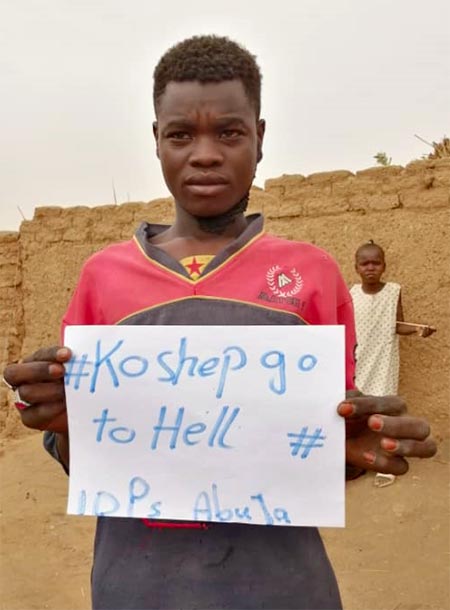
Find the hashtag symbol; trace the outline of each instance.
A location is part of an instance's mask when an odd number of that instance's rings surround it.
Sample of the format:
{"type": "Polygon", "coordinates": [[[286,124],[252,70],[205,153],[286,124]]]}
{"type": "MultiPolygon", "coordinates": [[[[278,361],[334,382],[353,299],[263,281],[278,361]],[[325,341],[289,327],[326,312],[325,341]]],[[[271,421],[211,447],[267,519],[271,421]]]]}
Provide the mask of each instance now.
{"type": "Polygon", "coordinates": [[[74,379],[74,384],[73,386],[75,390],[79,389],[82,377],[89,377],[90,373],[85,371],[86,365],[90,365],[93,363],[87,360],[88,354],[83,354],[80,359],[72,358],[65,366],[65,385],[68,386],[70,385],[71,379],[74,379]]]}
{"type": "Polygon", "coordinates": [[[301,448],[303,450],[299,456],[303,459],[307,458],[311,450],[310,449],[323,447],[323,443],[318,441],[326,440],[326,436],[322,436],[322,428],[316,428],[314,434],[308,434],[308,427],[303,427],[299,433],[287,433],[288,438],[293,439],[290,443],[292,456],[297,456],[301,448]]]}

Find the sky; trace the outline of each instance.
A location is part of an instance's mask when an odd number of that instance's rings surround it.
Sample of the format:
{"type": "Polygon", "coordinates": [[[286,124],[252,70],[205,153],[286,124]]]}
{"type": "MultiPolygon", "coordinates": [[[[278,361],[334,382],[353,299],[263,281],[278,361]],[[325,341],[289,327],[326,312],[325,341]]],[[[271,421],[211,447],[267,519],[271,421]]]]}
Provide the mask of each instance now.
{"type": "Polygon", "coordinates": [[[266,179],[286,174],[302,174],[341,169],[358,170],[375,165],[374,155],[381,150],[401,166],[431,151],[415,134],[432,143],[450,134],[450,2],[443,0],[281,0],[277,2],[232,0],[222,3],[198,0],[0,0],[0,230],[17,230],[23,218],[32,219],[36,205],[97,205],[129,201],[146,201],[168,195],[155,154],[153,139],[152,74],[159,57],[173,44],[191,35],[216,33],[234,38],[256,55],[263,74],[262,116],[268,121],[263,158],[256,177],[256,185],[263,187],[266,179]]]}

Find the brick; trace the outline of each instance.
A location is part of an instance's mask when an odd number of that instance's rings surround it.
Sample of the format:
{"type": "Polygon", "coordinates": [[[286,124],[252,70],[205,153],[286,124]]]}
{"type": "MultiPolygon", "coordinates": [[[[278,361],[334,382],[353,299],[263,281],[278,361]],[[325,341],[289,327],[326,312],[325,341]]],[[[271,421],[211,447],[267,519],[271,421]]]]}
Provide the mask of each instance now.
{"type": "Polygon", "coordinates": [[[57,217],[61,215],[62,209],[60,206],[40,206],[35,208],[33,220],[38,220],[43,219],[48,220],[52,218],[57,217]]]}
{"type": "Polygon", "coordinates": [[[149,205],[148,203],[144,202],[128,202],[123,204],[119,207],[131,212],[133,216],[136,212],[139,212],[144,209],[149,205]]]}
{"type": "Polygon", "coordinates": [[[272,178],[265,181],[264,188],[266,192],[270,190],[273,186],[276,186],[298,184],[306,180],[305,176],[298,174],[284,174],[281,176],[276,178],[272,178]]]}
{"type": "Polygon", "coordinates": [[[352,196],[349,200],[349,211],[379,211],[395,209],[401,207],[398,195],[394,194],[385,195],[386,194],[381,194],[371,195],[352,196]]]}
{"type": "Polygon", "coordinates": [[[330,197],[324,200],[312,200],[305,205],[305,215],[313,216],[326,215],[333,215],[342,214],[350,210],[350,204],[349,200],[345,198],[330,197]]]}
{"type": "Polygon", "coordinates": [[[116,205],[101,205],[99,206],[93,207],[87,210],[84,213],[88,214],[91,218],[93,225],[103,221],[105,217],[107,217],[109,211],[114,211],[116,205]]]}
{"type": "Polygon", "coordinates": [[[402,207],[407,208],[412,208],[429,209],[450,207],[450,190],[445,187],[437,187],[435,188],[423,189],[404,191],[400,192],[399,197],[402,207]]]}
{"type": "Polygon", "coordinates": [[[63,231],[62,231],[61,235],[59,239],[63,241],[70,242],[82,242],[86,240],[87,235],[85,230],[79,230],[77,227],[70,227],[63,231]]]}
{"type": "Polygon", "coordinates": [[[331,192],[331,183],[324,183],[313,185],[314,184],[309,184],[305,181],[304,183],[295,185],[287,186],[285,192],[283,199],[289,199],[289,200],[321,197],[324,198],[330,196],[331,192]]]}
{"type": "Polygon", "coordinates": [[[35,226],[39,227],[39,230],[46,232],[60,230],[68,229],[72,224],[73,220],[69,215],[61,215],[48,218],[42,217],[34,222],[37,224],[35,226]]]}
{"type": "Polygon", "coordinates": [[[0,264],[3,265],[11,264],[12,263],[16,265],[20,257],[20,250],[17,246],[17,244],[11,243],[5,245],[5,247],[0,247],[0,264]]]}
{"type": "Polygon", "coordinates": [[[303,203],[301,199],[297,198],[287,198],[280,201],[277,206],[266,211],[266,216],[272,218],[295,217],[301,217],[303,214],[303,203]]]}
{"type": "Polygon", "coordinates": [[[310,184],[333,183],[348,179],[349,178],[354,176],[354,174],[347,170],[336,170],[338,171],[320,172],[311,174],[307,176],[306,181],[310,184]]]}
{"type": "Polygon", "coordinates": [[[436,159],[425,159],[423,160],[419,159],[412,161],[405,166],[405,171],[409,173],[422,172],[430,169],[434,169],[436,166],[436,159]]]}
{"type": "Polygon", "coordinates": [[[61,215],[62,217],[70,219],[75,216],[80,214],[89,214],[93,213],[96,208],[91,208],[87,206],[73,206],[61,208],[61,215]]]}
{"type": "Polygon", "coordinates": [[[19,237],[19,232],[5,231],[0,231],[0,248],[3,243],[8,244],[13,243],[18,241],[19,237]]]}
{"type": "Polygon", "coordinates": [[[284,195],[285,191],[285,186],[283,185],[271,185],[266,187],[266,192],[272,195],[278,199],[282,199],[284,195]]]}
{"type": "Polygon", "coordinates": [[[83,213],[79,213],[81,214],[74,215],[72,218],[68,219],[64,226],[64,228],[71,226],[72,228],[80,230],[84,230],[90,228],[93,223],[93,219],[91,214],[83,213]]]}
{"type": "Polygon", "coordinates": [[[450,172],[450,157],[443,157],[435,160],[435,169],[438,170],[446,170],[450,172]]]}
{"type": "Polygon", "coordinates": [[[367,179],[365,180],[358,181],[355,185],[357,188],[355,193],[361,196],[367,195],[371,197],[374,196],[376,197],[382,195],[382,190],[383,184],[387,184],[385,181],[375,180],[371,180],[367,179]]]}
{"type": "Polygon", "coordinates": [[[368,176],[379,179],[390,176],[395,176],[399,174],[403,171],[403,167],[399,165],[392,165],[388,166],[376,166],[355,172],[357,177],[364,177],[368,176]]]}
{"type": "Polygon", "coordinates": [[[351,176],[346,179],[331,184],[331,191],[332,195],[338,198],[344,198],[348,197],[348,195],[352,193],[355,187],[356,179],[354,176],[351,176]]]}
{"type": "Polygon", "coordinates": [[[19,285],[21,281],[21,276],[20,265],[13,263],[3,263],[0,259],[0,286],[4,289],[8,287],[13,287],[19,285]]]}
{"type": "Polygon", "coordinates": [[[91,229],[92,239],[96,241],[99,240],[103,241],[107,243],[111,243],[120,238],[121,226],[121,222],[115,222],[113,214],[109,217],[106,217],[101,221],[94,224],[91,229]]]}
{"type": "Polygon", "coordinates": [[[433,186],[441,186],[449,188],[450,186],[450,164],[448,165],[440,165],[436,167],[432,175],[434,179],[433,186]]]}
{"type": "Polygon", "coordinates": [[[333,184],[332,191],[333,195],[339,198],[355,196],[362,196],[376,194],[380,192],[381,182],[368,177],[364,178],[352,178],[345,181],[333,184]]]}
{"type": "Polygon", "coordinates": [[[173,221],[175,215],[173,198],[164,198],[149,202],[146,206],[142,208],[140,212],[135,214],[134,219],[135,224],[143,221],[159,223],[165,224],[170,223],[173,221]]]}
{"type": "Polygon", "coordinates": [[[415,190],[416,189],[426,187],[429,183],[430,177],[432,178],[434,175],[432,171],[424,169],[423,171],[411,173],[406,171],[399,175],[395,182],[397,187],[398,192],[405,191],[411,189],[415,190]]]}
{"type": "Polygon", "coordinates": [[[66,232],[62,229],[56,229],[52,227],[51,230],[46,231],[42,231],[36,234],[36,240],[39,244],[46,245],[59,242],[63,240],[63,236],[66,232]]]}
{"type": "Polygon", "coordinates": [[[36,229],[35,228],[36,224],[31,221],[26,220],[21,222],[20,229],[20,240],[21,242],[24,238],[27,239],[33,239],[34,234],[36,229]]]}
{"type": "Polygon", "coordinates": [[[252,189],[250,194],[249,205],[249,209],[253,211],[257,211],[262,210],[269,206],[272,207],[276,207],[279,201],[273,194],[266,193],[261,189],[256,190],[252,189]]]}

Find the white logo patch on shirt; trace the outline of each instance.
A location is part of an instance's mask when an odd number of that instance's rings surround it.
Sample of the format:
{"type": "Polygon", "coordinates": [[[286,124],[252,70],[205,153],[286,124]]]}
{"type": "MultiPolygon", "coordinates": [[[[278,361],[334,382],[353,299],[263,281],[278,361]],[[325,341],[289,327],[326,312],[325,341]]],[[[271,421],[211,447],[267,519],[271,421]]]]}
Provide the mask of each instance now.
{"type": "Polygon", "coordinates": [[[266,276],[267,283],[272,293],[281,297],[291,297],[299,293],[302,288],[304,282],[301,276],[294,267],[289,269],[280,267],[278,264],[268,269],[266,276]]]}

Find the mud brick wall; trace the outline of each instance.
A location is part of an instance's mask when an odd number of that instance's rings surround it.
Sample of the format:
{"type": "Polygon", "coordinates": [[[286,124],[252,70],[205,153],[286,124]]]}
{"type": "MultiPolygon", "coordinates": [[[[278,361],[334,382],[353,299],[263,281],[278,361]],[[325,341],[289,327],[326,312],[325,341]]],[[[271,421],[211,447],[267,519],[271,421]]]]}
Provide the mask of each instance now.
{"type": "MultiPolygon", "coordinates": [[[[345,170],[301,176],[284,176],[266,181],[264,190],[253,189],[249,211],[263,210],[267,230],[290,239],[309,241],[326,249],[335,256],[349,285],[358,280],[353,269],[354,250],[363,242],[373,239],[385,248],[387,261],[386,279],[402,283],[405,316],[408,321],[429,323],[438,327],[438,333],[425,340],[414,336],[401,338],[401,393],[407,398],[413,413],[430,418],[439,439],[449,436],[448,424],[450,345],[449,317],[450,293],[449,255],[450,251],[450,158],[430,161],[416,161],[405,167],[395,166],[370,168],[354,174],[345,170]]],[[[142,220],[168,224],[173,217],[173,205],[169,198],[150,202],[74,208],[46,207],[37,208],[33,220],[23,222],[18,233],[0,233],[0,331],[1,343],[0,366],[38,348],[58,341],[60,320],[76,282],[81,264],[92,253],[112,242],[128,239],[142,220]]],[[[11,405],[11,394],[3,387],[0,391],[0,425],[4,435],[23,434],[11,405]]]]}

